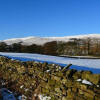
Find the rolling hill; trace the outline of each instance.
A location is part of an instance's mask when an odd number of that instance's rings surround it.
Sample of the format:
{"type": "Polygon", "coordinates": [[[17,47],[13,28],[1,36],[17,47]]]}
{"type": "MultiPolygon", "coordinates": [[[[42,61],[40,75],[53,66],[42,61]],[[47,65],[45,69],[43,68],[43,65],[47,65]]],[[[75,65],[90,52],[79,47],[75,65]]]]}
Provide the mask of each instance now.
{"type": "Polygon", "coordinates": [[[14,43],[20,43],[24,45],[29,45],[33,44],[42,45],[48,42],[55,41],[62,41],[66,42],[69,41],[74,38],[75,39],[85,39],[89,38],[94,39],[100,39],[100,34],[90,34],[86,35],[81,35],[71,36],[57,37],[34,37],[34,36],[22,38],[14,38],[0,41],[0,42],[4,42],[8,44],[6,45],[10,45],[14,43]]]}

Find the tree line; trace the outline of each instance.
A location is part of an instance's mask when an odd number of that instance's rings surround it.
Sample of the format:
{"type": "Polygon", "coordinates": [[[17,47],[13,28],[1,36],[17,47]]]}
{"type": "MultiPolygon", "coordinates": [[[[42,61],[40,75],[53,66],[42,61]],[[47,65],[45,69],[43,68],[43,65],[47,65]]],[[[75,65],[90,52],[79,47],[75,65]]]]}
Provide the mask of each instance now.
{"type": "Polygon", "coordinates": [[[45,43],[44,45],[38,45],[34,44],[30,45],[23,45],[20,43],[14,43],[11,45],[7,45],[6,43],[2,42],[0,44],[0,52],[10,52],[23,53],[35,53],[42,54],[53,55],[57,55],[56,50],[57,52],[57,42],[56,41],[52,41],[52,42],[45,43]]]}
{"type": "Polygon", "coordinates": [[[81,39],[71,38],[73,39],[69,39],[71,40],[67,42],[57,41],[48,42],[43,45],[38,45],[34,44],[30,45],[23,45],[20,43],[15,43],[11,45],[7,45],[6,43],[2,42],[0,44],[0,52],[16,52],[20,53],[18,52],[23,53],[36,53],[41,54],[52,55],[56,56],[63,55],[78,56],[84,56],[82,55],[87,56],[87,55],[96,56],[100,56],[100,40],[98,39],[91,39],[89,38],[85,39],[81,39]]]}

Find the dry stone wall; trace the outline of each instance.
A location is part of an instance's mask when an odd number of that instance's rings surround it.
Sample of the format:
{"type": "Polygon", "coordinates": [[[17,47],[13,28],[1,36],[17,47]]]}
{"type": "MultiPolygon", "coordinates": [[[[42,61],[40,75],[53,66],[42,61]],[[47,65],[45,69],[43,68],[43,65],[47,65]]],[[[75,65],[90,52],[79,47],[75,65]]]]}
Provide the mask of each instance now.
{"type": "MultiPolygon", "coordinates": [[[[39,100],[41,99],[40,96],[44,96],[50,97],[46,100],[100,100],[100,74],[93,74],[92,72],[88,71],[78,71],[74,69],[67,69],[71,66],[70,65],[64,68],[58,65],[54,64],[42,63],[33,61],[25,62],[18,61],[9,59],[4,57],[0,57],[0,88],[6,88],[14,92],[17,99],[18,95],[22,95],[22,93],[25,97],[25,100],[39,100]]],[[[0,96],[1,98],[1,93],[0,96]]]]}

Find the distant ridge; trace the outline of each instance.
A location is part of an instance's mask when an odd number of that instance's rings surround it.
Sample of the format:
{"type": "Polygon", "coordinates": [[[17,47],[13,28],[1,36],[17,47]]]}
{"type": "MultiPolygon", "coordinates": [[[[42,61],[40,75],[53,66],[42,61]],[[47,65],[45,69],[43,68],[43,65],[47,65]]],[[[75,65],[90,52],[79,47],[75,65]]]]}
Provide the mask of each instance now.
{"type": "Polygon", "coordinates": [[[100,34],[89,34],[87,35],[81,35],[71,36],[57,37],[34,37],[34,36],[22,38],[14,38],[0,41],[0,42],[4,42],[8,44],[9,45],[13,44],[14,43],[20,43],[24,45],[29,45],[33,44],[42,45],[48,42],[55,41],[62,41],[66,42],[71,41],[69,40],[73,38],[80,39],[84,39],[89,38],[93,39],[91,38],[100,39],[100,34]]]}

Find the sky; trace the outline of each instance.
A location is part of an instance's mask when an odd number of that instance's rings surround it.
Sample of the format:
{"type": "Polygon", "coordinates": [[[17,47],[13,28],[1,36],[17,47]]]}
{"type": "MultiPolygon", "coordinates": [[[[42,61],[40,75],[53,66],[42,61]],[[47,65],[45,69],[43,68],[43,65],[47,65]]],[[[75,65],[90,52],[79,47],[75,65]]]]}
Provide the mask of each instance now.
{"type": "Polygon", "coordinates": [[[84,34],[100,33],[100,0],[0,0],[0,40],[8,39],[11,38],[15,38],[31,36],[47,37],[54,36],[68,36],[84,34]]]}

